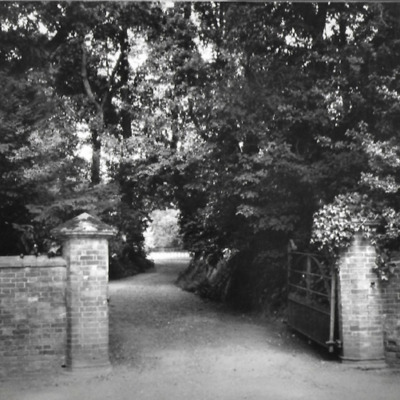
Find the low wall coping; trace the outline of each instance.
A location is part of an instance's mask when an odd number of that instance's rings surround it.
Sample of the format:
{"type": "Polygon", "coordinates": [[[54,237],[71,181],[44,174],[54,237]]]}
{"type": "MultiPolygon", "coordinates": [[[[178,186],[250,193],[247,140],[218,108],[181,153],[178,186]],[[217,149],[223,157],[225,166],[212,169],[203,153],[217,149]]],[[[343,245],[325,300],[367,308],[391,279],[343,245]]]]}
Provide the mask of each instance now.
{"type": "Polygon", "coordinates": [[[22,257],[18,256],[2,256],[0,259],[0,268],[25,268],[30,267],[43,268],[66,267],[66,261],[61,257],[54,257],[50,258],[47,256],[26,256],[22,257]]]}

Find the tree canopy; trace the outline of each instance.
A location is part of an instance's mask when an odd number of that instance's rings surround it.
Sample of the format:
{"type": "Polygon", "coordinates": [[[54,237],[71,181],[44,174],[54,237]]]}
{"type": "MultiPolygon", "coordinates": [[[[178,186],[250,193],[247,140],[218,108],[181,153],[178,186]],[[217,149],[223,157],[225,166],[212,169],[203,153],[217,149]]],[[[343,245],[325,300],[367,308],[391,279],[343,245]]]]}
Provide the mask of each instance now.
{"type": "MultiPolygon", "coordinates": [[[[51,227],[83,210],[96,213],[120,229],[120,237],[115,245],[116,255],[140,253],[151,210],[174,207],[180,210],[180,227],[185,247],[213,267],[226,258],[247,254],[249,272],[254,264],[263,270],[282,264],[289,238],[305,248],[311,241],[322,251],[340,247],[368,219],[375,219],[381,226],[375,239],[380,246],[396,246],[400,222],[399,171],[399,70],[400,56],[399,5],[392,3],[208,3],[62,2],[27,3],[3,2],[0,7],[0,78],[4,92],[0,104],[1,131],[0,148],[0,230],[44,244],[51,227]],[[91,159],[84,158],[81,149],[85,145],[91,148],[91,159]]],[[[17,252],[14,240],[2,244],[1,253],[17,252]]]]}

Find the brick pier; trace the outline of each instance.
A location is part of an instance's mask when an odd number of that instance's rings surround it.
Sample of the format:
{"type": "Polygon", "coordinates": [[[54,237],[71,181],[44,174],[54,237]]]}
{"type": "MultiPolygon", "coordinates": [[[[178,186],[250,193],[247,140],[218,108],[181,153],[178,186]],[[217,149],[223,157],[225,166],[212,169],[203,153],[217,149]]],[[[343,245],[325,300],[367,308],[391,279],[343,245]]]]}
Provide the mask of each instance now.
{"type": "Polygon", "coordinates": [[[63,242],[63,256],[67,264],[66,301],[67,305],[67,332],[66,365],[69,370],[76,370],[92,368],[101,368],[110,366],[108,351],[109,342],[108,330],[108,239],[116,233],[112,228],[91,215],[84,213],[54,230],[54,234],[60,237],[63,242]]]}
{"type": "Polygon", "coordinates": [[[374,247],[360,233],[356,233],[352,244],[341,257],[339,276],[339,317],[342,345],[343,343],[342,356],[343,362],[351,363],[358,366],[373,367],[384,366],[384,343],[382,314],[383,316],[383,298],[381,286],[377,276],[373,271],[376,256],[374,247]]]}

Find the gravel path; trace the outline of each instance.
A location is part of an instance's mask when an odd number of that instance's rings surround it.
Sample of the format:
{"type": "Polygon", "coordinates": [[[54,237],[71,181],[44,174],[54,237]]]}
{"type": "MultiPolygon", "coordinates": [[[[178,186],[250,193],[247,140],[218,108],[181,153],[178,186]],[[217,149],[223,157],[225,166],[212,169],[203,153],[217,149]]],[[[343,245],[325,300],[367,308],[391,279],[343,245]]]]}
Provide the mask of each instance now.
{"type": "Polygon", "coordinates": [[[192,294],[184,292],[174,285],[177,275],[186,266],[186,260],[182,259],[171,262],[157,260],[156,271],[110,283],[110,357],[113,368],[110,374],[89,376],[67,373],[57,377],[44,377],[40,380],[3,384],[0,390],[1,400],[209,400],[237,400],[241,399],[258,400],[302,399],[347,400],[398,400],[400,396],[400,373],[391,370],[364,371],[352,369],[335,361],[329,361],[303,342],[287,333],[285,327],[276,323],[269,324],[246,316],[230,312],[220,305],[204,301],[192,294]]]}

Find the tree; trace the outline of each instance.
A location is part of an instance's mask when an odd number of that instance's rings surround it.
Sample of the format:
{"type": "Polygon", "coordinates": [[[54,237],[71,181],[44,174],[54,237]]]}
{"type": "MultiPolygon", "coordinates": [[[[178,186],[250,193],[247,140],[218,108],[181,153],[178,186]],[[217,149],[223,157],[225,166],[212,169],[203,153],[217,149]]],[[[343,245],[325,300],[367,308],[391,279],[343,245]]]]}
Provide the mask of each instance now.
{"type": "Polygon", "coordinates": [[[119,242],[127,235],[129,243],[113,243],[117,258],[132,252],[143,257],[143,233],[146,223],[146,212],[141,208],[132,210],[138,203],[123,202],[118,184],[110,171],[108,183],[100,185],[99,150],[108,137],[118,139],[130,136],[129,119],[132,115],[125,111],[134,79],[131,46],[137,35],[149,38],[141,28],[154,25],[158,17],[157,7],[149,4],[51,3],[2,3],[1,8],[1,26],[2,46],[0,54],[3,69],[1,75],[6,95],[2,100],[2,119],[4,130],[1,145],[2,186],[1,194],[4,198],[0,227],[10,239],[10,243],[3,243],[2,253],[30,252],[35,241],[41,251],[46,251],[51,228],[83,211],[97,214],[120,229],[119,242]],[[95,149],[90,174],[87,165],[79,154],[80,138],[78,132],[86,127],[91,131],[91,142],[95,149]],[[15,247],[15,235],[23,239],[24,245],[15,247]]]}
{"type": "Polygon", "coordinates": [[[159,12],[157,6],[147,3],[92,3],[74,2],[69,4],[59,4],[56,9],[50,5],[50,21],[58,20],[60,25],[55,28],[55,37],[60,36],[59,44],[52,54],[51,60],[55,69],[55,84],[59,93],[70,97],[75,105],[77,114],[87,125],[91,133],[92,156],[91,181],[94,186],[101,182],[100,154],[102,141],[108,136],[128,138],[132,135],[132,116],[128,111],[134,83],[134,55],[131,50],[134,42],[142,37],[149,38],[154,34],[150,30],[157,31],[158,16],[159,12]]]}
{"type": "MultiPolygon", "coordinates": [[[[173,9],[174,15],[192,15],[185,23],[187,43],[185,50],[171,48],[164,59],[177,59],[183,62],[171,68],[174,114],[180,123],[179,131],[186,134],[178,138],[178,149],[150,155],[139,163],[145,166],[150,182],[168,183],[181,213],[181,227],[186,247],[211,265],[218,265],[226,253],[247,254],[248,270],[253,265],[283,263],[287,241],[292,237],[301,246],[309,245],[312,229],[313,214],[340,194],[345,196],[359,188],[361,182],[389,187],[393,179],[382,176],[382,154],[386,155],[395,141],[397,94],[397,28],[394,16],[397,5],[325,4],[204,4],[193,4],[190,11],[178,5],[173,9]],[[203,58],[199,48],[208,49],[209,58],[203,58]]],[[[390,172],[394,164],[383,169],[390,172]]]]}
{"type": "MultiPolygon", "coordinates": [[[[2,107],[16,115],[20,127],[17,134],[5,112],[2,117],[9,136],[0,149],[2,177],[8,189],[1,192],[6,204],[15,204],[14,216],[28,209],[24,196],[14,194],[35,186],[35,220],[63,218],[78,211],[91,209],[120,227],[120,255],[125,247],[143,249],[143,231],[149,221],[149,213],[156,208],[179,208],[181,230],[186,248],[194,253],[197,262],[212,268],[225,262],[230,275],[239,271],[242,275],[267,285],[282,273],[287,241],[293,238],[302,248],[309,245],[313,227],[313,215],[324,206],[345,207],[342,199],[350,198],[355,209],[369,210],[385,219],[382,230],[397,236],[397,154],[399,40],[398,4],[290,3],[175,3],[171,6],[143,3],[54,3],[2,4],[2,80],[9,83],[9,96],[2,107]],[[93,156],[90,170],[76,155],[79,138],[70,132],[79,127],[89,130],[93,156]],[[52,166],[35,176],[35,165],[45,166],[45,154],[52,158],[52,166]],[[68,179],[59,179],[54,172],[67,167],[68,179]],[[56,140],[49,146],[45,139],[51,131],[57,131],[56,140]],[[35,110],[35,118],[28,119],[29,110],[35,110]],[[57,196],[45,188],[57,188],[57,196]],[[29,149],[29,141],[37,145],[29,149]]],[[[252,301],[258,302],[264,290],[260,283],[252,301]]]]}
{"type": "MultiPolygon", "coordinates": [[[[399,224],[398,181],[397,177],[399,150],[399,143],[397,138],[398,114],[398,95],[399,89],[397,78],[399,71],[399,51],[398,42],[400,33],[398,19],[400,9],[397,4],[364,6],[362,16],[364,23],[354,24],[352,36],[347,38],[346,76],[342,80],[346,89],[343,95],[344,101],[338,116],[346,124],[348,129],[342,138],[323,138],[324,146],[338,156],[358,157],[357,179],[343,191],[338,193],[336,197],[316,214],[315,219],[314,241],[320,249],[335,254],[342,248],[348,245],[354,232],[359,229],[365,230],[382,253],[398,248],[399,224]],[[368,224],[373,221],[379,225],[376,235],[371,232],[368,224]],[[327,222],[322,230],[320,224],[327,222]]],[[[387,265],[381,263],[378,269],[379,274],[387,280],[387,265]]]]}
{"type": "Polygon", "coordinates": [[[178,210],[172,209],[168,209],[166,210],[155,210],[150,214],[151,222],[145,233],[145,239],[146,245],[149,249],[170,248],[175,249],[181,247],[181,240],[178,229],[178,210]]]}
{"type": "Polygon", "coordinates": [[[44,48],[48,42],[46,35],[40,32],[39,21],[35,13],[41,9],[41,5],[24,5],[16,3],[2,3],[0,12],[1,19],[0,78],[3,90],[3,95],[0,101],[1,134],[0,151],[1,184],[0,229],[3,235],[0,252],[4,254],[29,253],[36,239],[32,222],[32,216],[29,210],[29,203],[34,203],[40,197],[51,198],[52,188],[44,188],[46,184],[61,186],[61,181],[67,182],[69,173],[72,180],[79,161],[68,159],[72,156],[74,136],[70,134],[73,118],[68,112],[68,108],[54,92],[49,85],[46,63],[46,53],[44,48]],[[47,165],[43,169],[45,157],[47,165]]]}

